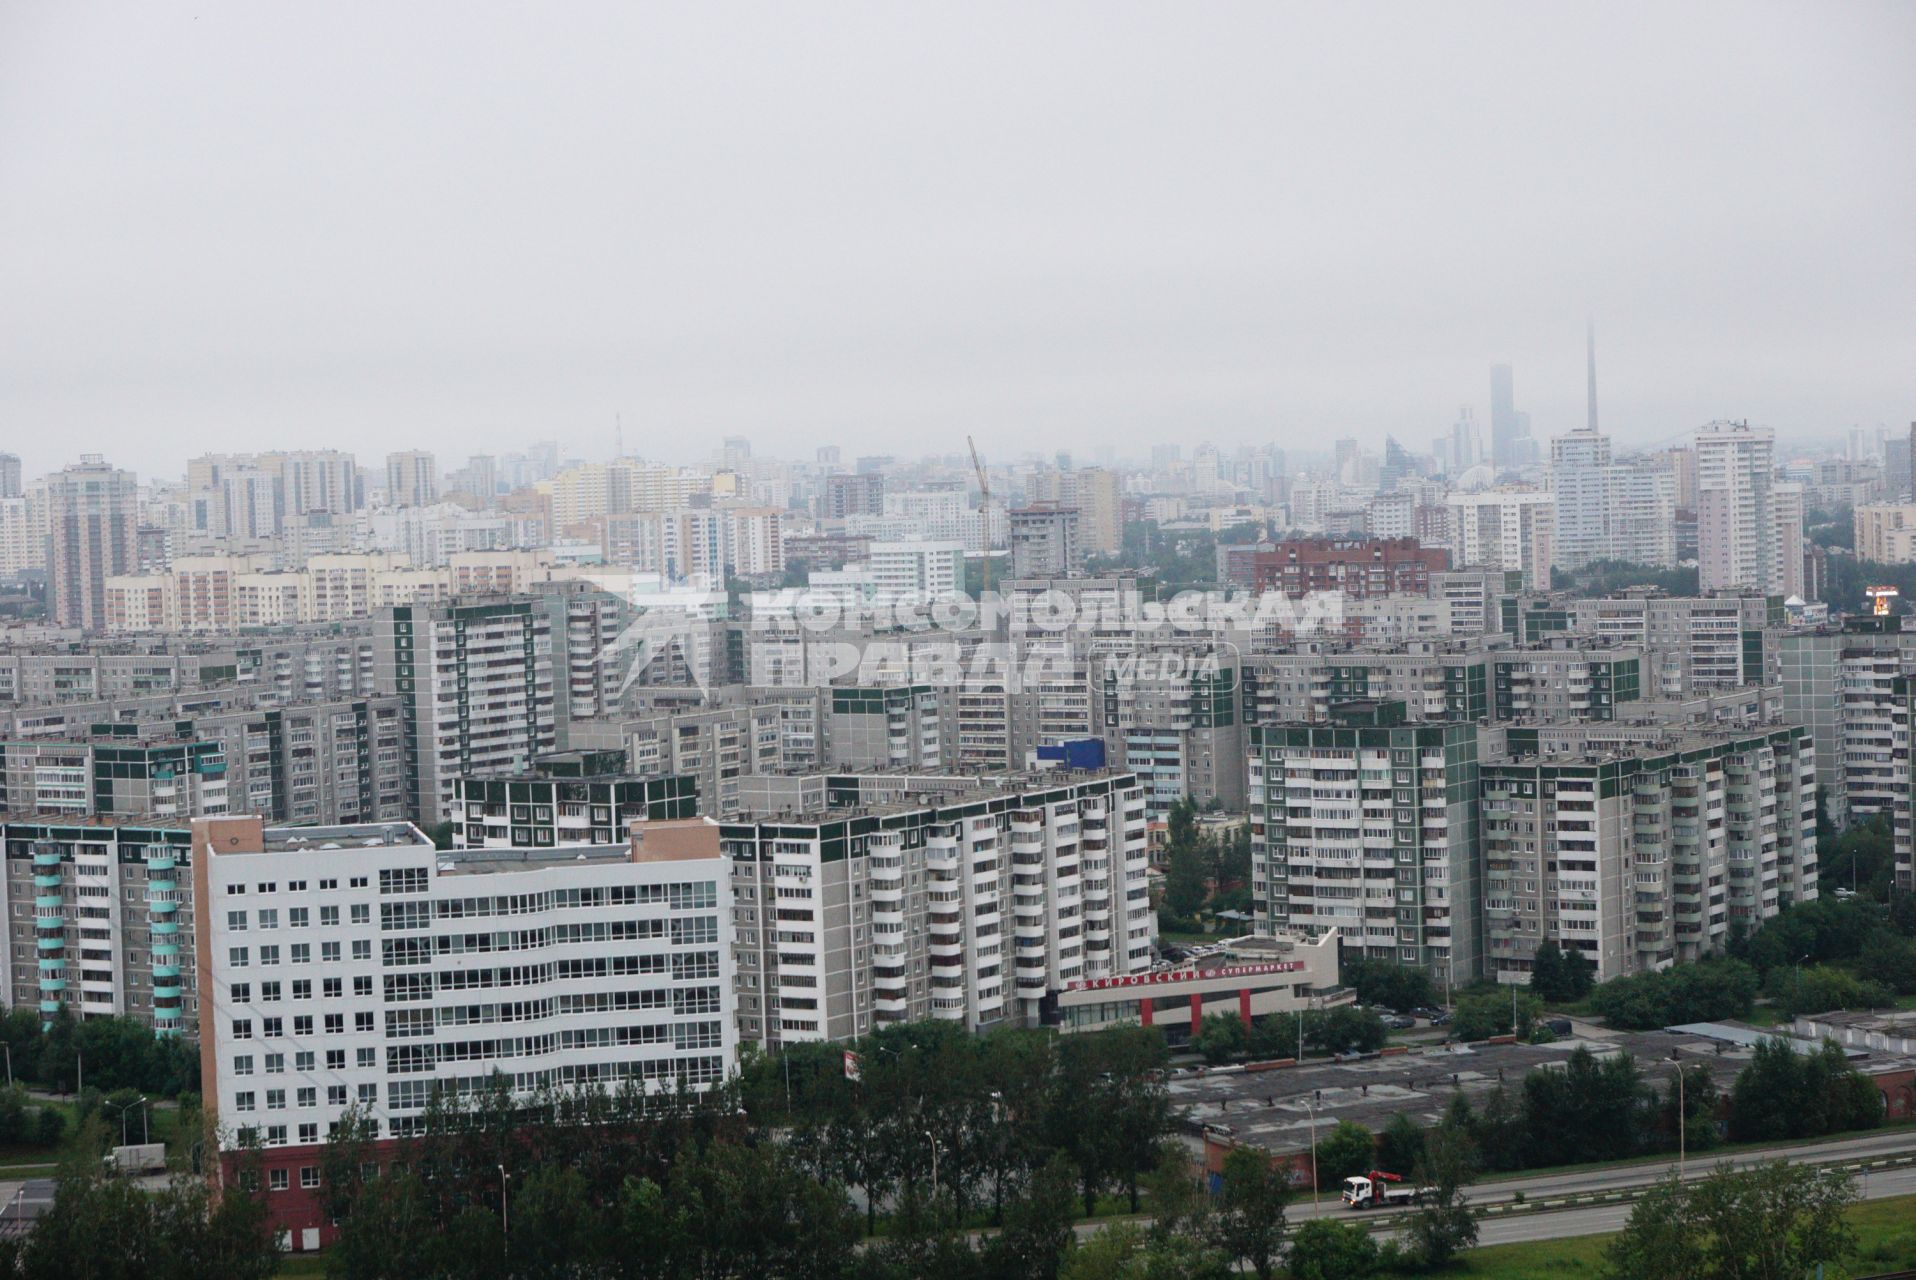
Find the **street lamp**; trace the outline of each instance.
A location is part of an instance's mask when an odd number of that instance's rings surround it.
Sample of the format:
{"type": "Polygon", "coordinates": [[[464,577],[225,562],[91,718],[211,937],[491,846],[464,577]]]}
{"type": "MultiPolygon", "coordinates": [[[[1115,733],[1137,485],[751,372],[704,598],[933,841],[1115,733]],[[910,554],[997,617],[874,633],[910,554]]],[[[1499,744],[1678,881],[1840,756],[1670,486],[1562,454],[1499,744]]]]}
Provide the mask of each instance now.
{"type": "Polygon", "coordinates": [[[122,1120],[122,1146],[127,1145],[127,1122],[131,1108],[138,1106],[143,1107],[143,1141],[150,1140],[150,1127],[147,1123],[144,1106],[148,1101],[147,1097],[141,1096],[134,1099],[119,1103],[105,1102],[104,1105],[120,1112],[122,1120]]]}
{"type": "Polygon", "coordinates": [[[1302,1098],[1310,1116],[1311,1162],[1311,1174],[1314,1214],[1322,1210],[1319,1195],[1319,1182],[1315,1125],[1315,1110],[1313,1101],[1309,1098],[1302,1098]]]}
{"type": "Polygon", "coordinates": [[[924,1135],[930,1144],[932,1164],[932,1194],[936,1197],[938,1186],[938,1146],[936,1138],[929,1130],[925,1130],[924,1135]]]}
{"type": "Polygon", "coordinates": [[[1685,1176],[1687,1159],[1687,1138],[1685,1072],[1681,1061],[1680,1050],[1672,1049],[1672,1059],[1677,1065],[1677,1081],[1679,1088],[1679,1180],[1685,1176]]]}
{"type": "Polygon", "coordinates": [[[509,1174],[502,1162],[497,1166],[501,1177],[502,1248],[502,1253],[509,1252],[509,1213],[508,1194],[509,1174]]]}

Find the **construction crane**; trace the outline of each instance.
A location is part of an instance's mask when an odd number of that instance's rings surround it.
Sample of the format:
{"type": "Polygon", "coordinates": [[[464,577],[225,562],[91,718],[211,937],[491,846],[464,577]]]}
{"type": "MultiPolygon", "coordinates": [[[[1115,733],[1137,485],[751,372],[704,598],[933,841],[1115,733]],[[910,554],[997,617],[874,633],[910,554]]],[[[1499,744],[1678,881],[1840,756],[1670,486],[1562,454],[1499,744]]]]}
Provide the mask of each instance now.
{"type": "Polygon", "coordinates": [[[969,434],[967,440],[971,459],[981,492],[980,514],[981,522],[981,546],[984,558],[981,596],[990,593],[992,573],[992,550],[990,546],[990,532],[989,509],[990,495],[988,475],[981,461],[973,439],[969,434]]]}

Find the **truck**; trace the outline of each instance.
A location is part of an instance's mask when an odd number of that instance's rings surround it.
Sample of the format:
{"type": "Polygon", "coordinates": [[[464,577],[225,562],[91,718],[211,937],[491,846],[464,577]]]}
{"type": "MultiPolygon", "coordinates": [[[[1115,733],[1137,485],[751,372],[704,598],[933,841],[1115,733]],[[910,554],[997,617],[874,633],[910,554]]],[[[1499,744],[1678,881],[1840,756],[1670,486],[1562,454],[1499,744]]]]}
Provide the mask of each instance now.
{"type": "Polygon", "coordinates": [[[107,1171],[125,1174],[139,1174],[164,1170],[166,1163],[166,1150],[164,1142],[116,1146],[102,1159],[107,1171]]]}
{"type": "Polygon", "coordinates": [[[1376,1207],[1406,1206],[1417,1203],[1430,1189],[1403,1185],[1402,1175],[1380,1170],[1372,1170],[1365,1174],[1348,1177],[1344,1182],[1342,1199],[1346,1206],[1355,1209],[1376,1207]]]}

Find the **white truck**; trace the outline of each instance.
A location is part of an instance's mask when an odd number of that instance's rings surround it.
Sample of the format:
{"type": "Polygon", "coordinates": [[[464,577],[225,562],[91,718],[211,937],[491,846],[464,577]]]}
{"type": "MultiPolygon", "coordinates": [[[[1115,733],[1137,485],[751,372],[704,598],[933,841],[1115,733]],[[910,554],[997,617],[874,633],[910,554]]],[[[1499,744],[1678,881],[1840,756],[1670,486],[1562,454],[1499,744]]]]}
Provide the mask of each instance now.
{"type": "Polygon", "coordinates": [[[117,1146],[102,1160],[109,1171],[124,1174],[140,1174],[164,1170],[166,1163],[166,1148],[163,1142],[117,1146]]]}
{"type": "Polygon", "coordinates": [[[1417,1203],[1429,1189],[1405,1185],[1401,1175],[1373,1169],[1366,1174],[1348,1177],[1344,1182],[1342,1198],[1345,1205],[1354,1209],[1377,1207],[1406,1206],[1417,1203]]]}

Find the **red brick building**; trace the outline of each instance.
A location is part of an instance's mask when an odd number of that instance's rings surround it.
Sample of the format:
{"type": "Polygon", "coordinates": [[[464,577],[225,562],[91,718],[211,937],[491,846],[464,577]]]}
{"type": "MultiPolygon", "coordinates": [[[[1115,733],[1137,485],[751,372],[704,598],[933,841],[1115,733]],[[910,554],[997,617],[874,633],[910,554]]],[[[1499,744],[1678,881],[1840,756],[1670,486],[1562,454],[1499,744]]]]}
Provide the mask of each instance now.
{"type": "Polygon", "coordinates": [[[1252,573],[1256,591],[1278,591],[1294,599],[1314,592],[1341,591],[1352,598],[1398,594],[1423,594],[1428,590],[1431,574],[1449,569],[1449,553],[1442,548],[1426,548],[1415,538],[1353,540],[1303,539],[1281,542],[1270,550],[1256,552],[1252,573]]]}

